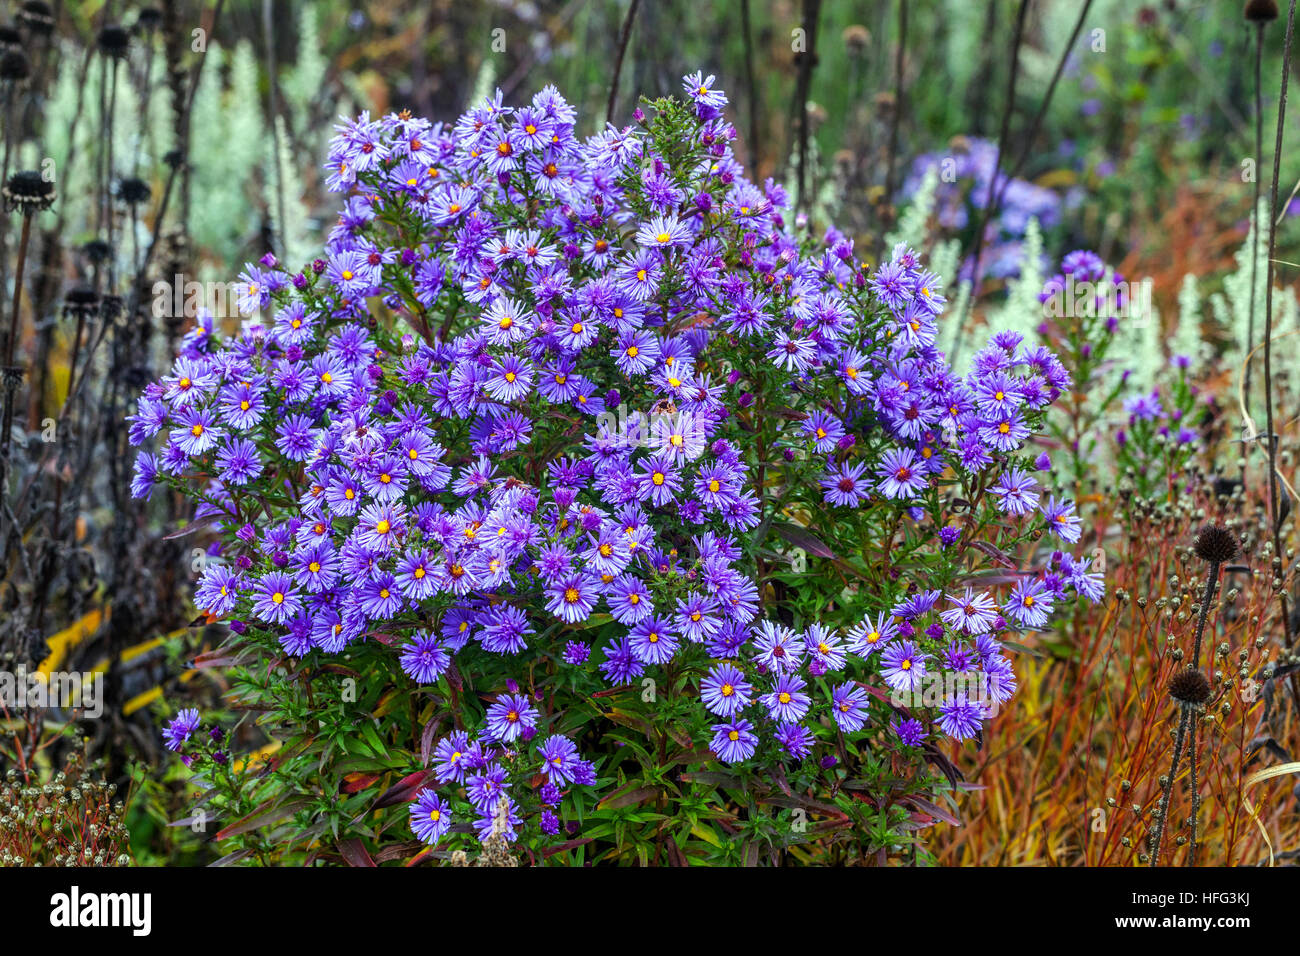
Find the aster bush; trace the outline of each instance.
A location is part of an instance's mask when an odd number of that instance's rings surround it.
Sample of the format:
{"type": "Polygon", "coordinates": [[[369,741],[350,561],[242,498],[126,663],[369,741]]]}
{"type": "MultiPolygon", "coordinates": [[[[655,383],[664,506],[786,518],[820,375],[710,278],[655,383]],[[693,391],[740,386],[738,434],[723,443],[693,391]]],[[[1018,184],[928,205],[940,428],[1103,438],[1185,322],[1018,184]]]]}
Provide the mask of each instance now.
{"type": "Polygon", "coordinates": [[[918,852],[918,832],[956,817],[960,748],[1014,695],[1017,634],[1044,627],[1062,604],[1101,598],[1101,578],[1069,550],[1083,534],[1072,503],[1040,488],[1031,442],[1071,377],[1050,349],[996,333],[959,376],[934,344],[945,304],[940,281],[903,245],[873,271],[833,227],[817,236],[777,182],[751,183],[733,156],[723,93],[699,73],[684,80],[685,98],[646,102],[632,125],[578,138],[574,110],[552,86],[515,108],[494,97],[448,126],[400,113],[341,124],[325,167],[344,208],[319,258],[297,269],[268,256],[243,274],[245,323],[233,333],[205,320],[188,335],[170,373],[145,389],[130,427],[138,455],[134,495],[170,489],[194,503],[189,529],[212,540],[195,603],[230,628],[228,644],[205,663],[230,669],[233,703],[275,740],[265,758],[233,758],[195,712],[178,716],[166,739],[192,766],[232,858],[292,854],[383,862],[472,849],[496,828],[528,860],[659,862],[858,861],[918,852]]]}

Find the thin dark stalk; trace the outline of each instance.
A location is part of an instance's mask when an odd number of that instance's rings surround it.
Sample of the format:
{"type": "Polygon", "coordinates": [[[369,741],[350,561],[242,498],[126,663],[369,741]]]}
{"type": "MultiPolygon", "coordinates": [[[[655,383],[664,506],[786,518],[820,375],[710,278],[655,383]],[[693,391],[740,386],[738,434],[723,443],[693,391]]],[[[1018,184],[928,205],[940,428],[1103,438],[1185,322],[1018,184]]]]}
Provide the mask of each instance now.
{"type": "Polygon", "coordinates": [[[105,219],[106,240],[110,251],[107,261],[108,273],[108,287],[110,291],[115,287],[116,277],[116,255],[113,249],[114,237],[114,219],[112,207],[112,190],[114,157],[113,144],[117,90],[118,60],[111,57],[109,75],[108,134],[105,141],[106,159],[105,203],[106,208],[105,219]]]}
{"type": "Polygon", "coordinates": [[[624,58],[629,41],[632,28],[639,5],[639,0],[632,0],[623,23],[617,49],[606,114],[606,123],[612,123],[617,99],[619,82],[624,58]]]}
{"type": "Polygon", "coordinates": [[[1085,0],[1068,41],[1057,64],[1045,95],[1028,129],[1022,149],[1015,163],[1009,170],[998,192],[995,205],[1000,207],[1006,190],[1012,180],[1018,176],[1028,159],[1039,130],[1054,96],[1055,91],[1074,46],[1080,34],[1093,1],[1085,0]]]}
{"type": "Polygon", "coordinates": [[[803,0],[803,29],[807,46],[800,56],[794,107],[798,125],[798,168],[797,172],[798,210],[806,213],[809,208],[807,164],[809,130],[807,102],[810,94],[812,71],[816,62],[815,44],[817,24],[820,11],[820,0],[803,0]]]}
{"type": "Polygon", "coordinates": [[[984,235],[993,212],[995,194],[1002,158],[1005,152],[1009,135],[1011,118],[1015,107],[1015,94],[1019,68],[1019,53],[1023,38],[1024,26],[1029,0],[1021,0],[1018,8],[1011,53],[1006,102],[1002,120],[994,166],[974,240],[972,273],[971,277],[972,289],[959,320],[950,357],[955,360],[959,354],[972,307],[979,290],[981,260],[984,242],[984,235]]]}
{"type": "Polygon", "coordinates": [[[277,222],[272,234],[278,234],[278,252],[281,257],[287,257],[286,220],[286,207],[284,191],[283,172],[281,168],[281,149],[278,116],[276,66],[274,46],[275,40],[271,0],[263,0],[262,8],[266,47],[266,67],[268,76],[269,110],[272,138],[273,157],[272,162],[277,208],[276,214],[277,222]]]}
{"type": "Polygon", "coordinates": [[[19,245],[13,292],[10,323],[5,347],[4,380],[3,386],[5,390],[2,427],[4,432],[0,436],[0,459],[8,460],[12,423],[14,395],[18,385],[18,375],[13,371],[16,342],[18,333],[19,313],[26,258],[30,235],[32,214],[30,210],[24,213],[19,245]]]}
{"type": "Polygon", "coordinates": [[[1220,563],[1210,560],[1207,574],[1207,578],[1195,632],[1191,667],[1199,669],[1204,630],[1210,607],[1214,599],[1216,591],[1220,568],[1220,563]]]}
{"type": "MultiPolygon", "coordinates": [[[[898,9],[898,32],[893,94],[894,98],[891,117],[888,144],[884,202],[892,210],[896,186],[894,182],[899,133],[903,108],[904,59],[906,50],[909,0],[899,0],[898,9]]],[[[884,228],[878,232],[876,247],[876,257],[879,261],[884,245],[884,228]]]]}
{"type": "Polygon", "coordinates": [[[1192,810],[1190,820],[1190,843],[1188,859],[1188,866],[1195,866],[1198,846],[1198,820],[1200,804],[1197,755],[1200,717],[1199,711],[1193,709],[1190,719],[1191,723],[1189,759],[1190,767],[1190,782],[1192,805],[1192,810]]]}
{"type": "MultiPolygon", "coordinates": [[[[1276,459],[1277,443],[1274,431],[1272,369],[1272,337],[1273,323],[1272,300],[1276,230],[1271,228],[1269,239],[1265,296],[1264,365],[1264,398],[1266,405],[1266,419],[1265,430],[1268,458],[1269,520],[1274,551],[1273,560],[1279,577],[1282,562],[1285,556],[1281,544],[1276,459]]],[[[1271,185],[1269,222],[1273,222],[1277,214],[1278,191],[1284,132],[1296,0],[1290,0],[1282,63],[1282,80],[1280,93],[1271,185]]],[[[1289,649],[1293,641],[1286,589],[1278,591],[1285,642],[1289,649]]],[[[1274,568],[1270,568],[1269,573],[1274,574],[1274,568]]]]}
{"type": "Polygon", "coordinates": [[[30,235],[32,214],[29,210],[23,216],[14,283],[9,329],[5,349],[5,367],[13,366],[18,331],[19,313],[26,258],[30,235]]]}
{"type": "MultiPolygon", "coordinates": [[[[0,182],[7,181],[9,173],[9,166],[12,147],[12,141],[18,124],[14,122],[6,122],[4,140],[3,163],[0,167],[0,182]]],[[[14,99],[16,91],[16,82],[7,80],[4,84],[5,88],[5,117],[14,117],[14,99]]]]}
{"type": "Polygon", "coordinates": [[[1150,866],[1155,867],[1158,863],[1164,837],[1175,779],[1180,765],[1181,754],[1190,722],[1191,708],[1187,705],[1179,703],[1180,716],[1169,775],[1162,790],[1162,796],[1156,826],[1152,841],[1150,866]]]}
{"type": "Polygon", "coordinates": [[[760,152],[759,138],[760,134],[757,85],[755,79],[753,42],[750,11],[750,0],[741,0],[741,14],[747,94],[747,106],[749,133],[748,139],[749,173],[756,181],[760,152]]]}
{"type": "MultiPolygon", "coordinates": [[[[1255,109],[1254,113],[1255,153],[1254,197],[1250,220],[1253,226],[1251,249],[1251,270],[1247,340],[1244,353],[1249,356],[1253,347],[1255,334],[1259,235],[1260,227],[1259,209],[1261,195],[1260,164],[1262,160],[1262,52],[1265,21],[1257,21],[1256,26],[1256,43],[1254,71],[1255,81],[1255,109]]],[[[1251,362],[1246,362],[1242,400],[1249,415],[1252,373],[1251,362]]]]}

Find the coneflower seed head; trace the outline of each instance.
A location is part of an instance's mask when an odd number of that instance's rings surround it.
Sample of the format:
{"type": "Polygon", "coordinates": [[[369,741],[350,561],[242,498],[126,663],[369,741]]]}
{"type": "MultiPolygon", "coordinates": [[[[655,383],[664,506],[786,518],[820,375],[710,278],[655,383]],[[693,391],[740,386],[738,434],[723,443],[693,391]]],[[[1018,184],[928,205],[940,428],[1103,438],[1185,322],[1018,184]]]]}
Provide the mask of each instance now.
{"type": "Polygon", "coordinates": [[[1169,694],[1173,699],[1182,703],[1195,704],[1200,704],[1207,700],[1211,693],[1210,685],[1203,673],[1197,669],[1189,667],[1171,677],[1168,687],[1169,694]]]}
{"type": "Polygon", "coordinates": [[[1278,4],[1273,0],[1247,0],[1244,9],[1244,18],[1250,22],[1262,23],[1277,19],[1279,15],[1278,4]]]}
{"type": "Polygon", "coordinates": [[[1223,564],[1233,560],[1239,554],[1239,544],[1235,535],[1225,527],[1218,525],[1204,525],[1197,534],[1194,544],[1194,552],[1204,561],[1223,564]]]}

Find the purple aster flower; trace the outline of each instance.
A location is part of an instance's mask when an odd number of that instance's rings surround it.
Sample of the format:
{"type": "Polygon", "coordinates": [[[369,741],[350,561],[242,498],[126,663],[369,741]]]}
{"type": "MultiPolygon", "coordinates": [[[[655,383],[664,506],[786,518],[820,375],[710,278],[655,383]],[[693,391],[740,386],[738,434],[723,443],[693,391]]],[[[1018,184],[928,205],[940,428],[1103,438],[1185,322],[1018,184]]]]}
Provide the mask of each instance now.
{"type": "Polygon", "coordinates": [[[833,505],[847,507],[855,507],[870,496],[870,485],[863,476],[866,466],[864,462],[844,462],[833,468],[829,468],[821,479],[820,484],[824,491],[824,500],[833,505]]]}
{"type": "Polygon", "coordinates": [[[225,617],[233,610],[238,596],[239,576],[224,564],[212,564],[205,569],[195,593],[196,605],[218,618],[225,617]]]}
{"type": "Polygon", "coordinates": [[[807,713],[812,699],[805,692],[806,682],[796,674],[780,674],[777,679],[771,692],[760,697],[760,701],[774,720],[788,722],[800,721],[807,713]]]}
{"type": "Polygon", "coordinates": [[[777,727],[773,737],[786,752],[790,756],[798,760],[804,759],[810,755],[815,738],[810,730],[801,724],[795,723],[781,723],[777,727]]]}
{"type": "Polygon", "coordinates": [[[271,624],[283,624],[303,610],[299,592],[288,575],[281,572],[272,572],[258,580],[254,591],[252,611],[259,619],[271,624]]]}
{"type": "Polygon", "coordinates": [[[1071,543],[1077,542],[1081,536],[1082,528],[1081,521],[1074,512],[1074,503],[1067,500],[1057,500],[1053,495],[1041,508],[1042,513],[1047,521],[1048,528],[1064,540],[1071,543]]]}
{"type": "Polygon", "coordinates": [[[712,725],[713,735],[710,748],[718,759],[726,763],[740,762],[750,758],[757,748],[758,738],[752,731],[750,722],[742,717],[732,721],[712,725]]]}
{"type": "Polygon", "coordinates": [[[984,633],[992,629],[997,618],[997,608],[991,597],[986,593],[978,593],[972,588],[966,588],[962,595],[947,595],[948,600],[954,605],[950,609],[943,611],[940,616],[948,626],[960,632],[975,634],[984,633]]]}
{"type": "Polygon", "coordinates": [[[964,740],[973,737],[979,732],[984,715],[984,709],[981,705],[970,701],[965,691],[957,691],[952,700],[940,705],[940,717],[937,722],[946,735],[959,740],[964,740]]]}
{"type": "Polygon", "coordinates": [[[1052,597],[1041,579],[1022,578],[1016,584],[1004,604],[1004,612],[1022,627],[1038,629],[1046,626],[1053,607],[1052,597]]]}
{"type": "Polygon", "coordinates": [[[793,338],[781,330],[775,337],[773,346],[765,356],[779,368],[794,372],[805,372],[816,358],[816,348],[814,342],[807,338],[793,338]]]}
{"type": "Polygon", "coordinates": [[[882,494],[890,498],[913,498],[926,486],[926,480],[917,465],[915,454],[910,449],[896,448],[886,453],[877,469],[878,487],[882,494]]]}
{"type": "Polygon", "coordinates": [[[467,735],[461,731],[453,731],[451,734],[439,741],[432,755],[432,769],[437,780],[441,783],[453,782],[458,784],[464,781],[467,768],[465,756],[470,751],[470,743],[467,735]]]}
{"type": "Polygon", "coordinates": [[[651,617],[638,623],[628,635],[628,644],[633,654],[643,663],[658,665],[668,663],[674,655],[679,645],[678,638],[672,632],[667,622],[657,617],[651,617]]]}
{"type": "Polygon", "coordinates": [[[582,573],[570,573],[561,577],[547,588],[548,597],[547,610],[558,618],[570,624],[575,624],[587,619],[592,612],[597,595],[597,589],[592,579],[582,573]]]}
{"type": "Polygon", "coordinates": [[[411,642],[406,645],[400,658],[401,667],[405,673],[419,684],[434,684],[451,663],[451,656],[441,642],[438,637],[427,631],[417,632],[411,642]]]}
{"type": "Polygon", "coordinates": [[[618,684],[625,683],[640,675],[644,670],[644,665],[632,650],[630,640],[625,637],[610,642],[604,649],[605,660],[598,666],[609,683],[618,684]]]}
{"type": "Polygon", "coordinates": [[[517,654],[527,648],[526,636],[535,632],[529,624],[527,617],[523,611],[511,605],[503,604],[494,610],[481,635],[481,641],[484,649],[494,653],[517,654]]]}
{"type": "Polygon", "coordinates": [[[912,747],[920,747],[924,741],[926,736],[923,724],[914,717],[891,723],[891,727],[902,745],[912,747]]]}
{"type": "Polygon", "coordinates": [[[318,435],[309,417],[301,414],[287,416],[277,427],[277,447],[283,455],[293,461],[307,461],[315,451],[318,440],[318,435]]]}
{"type": "Polygon", "coordinates": [[[929,656],[923,653],[909,639],[887,644],[881,655],[883,678],[892,689],[899,692],[914,692],[919,688],[926,674],[926,661],[929,656]]]}
{"type": "Polygon", "coordinates": [[[566,645],[563,655],[564,662],[573,666],[579,666],[583,664],[588,660],[590,653],[590,646],[584,643],[576,641],[569,641],[566,645]]]}
{"type": "Polygon", "coordinates": [[[220,479],[225,483],[238,486],[253,480],[262,471],[262,464],[254,443],[244,438],[236,438],[224,445],[218,453],[216,460],[220,479]]]}
{"type": "Polygon", "coordinates": [[[765,668],[774,671],[792,671],[798,668],[804,656],[804,648],[796,633],[790,629],[766,620],[760,623],[753,633],[755,662],[765,668]]]}
{"type": "Polygon", "coordinates": [[[882,649],[899,633],[898,624],[890,614],[880,613],[873,622],[869,616],[852,628],[847,635],[849,642],[848,647],[851,652],[866,657],[882,649]]]}
{"type": "Polygon", "coordinates": [[[409,808],[410,828],[417,838],[430,845],[436,844],[451,826],[452,816],[449,806],[432,790],[424,789],[409,808]]]}
{"type": "Polygon", "coordinates": [[[701,681],[700,695],[706,707],[713,713],[721,717],[729,717],[736,714],[752,702],[753,687],[745,678],[744,673],[731,664],[721,663],[714,666],[708,675],[701,681]]]}
{"type": "Polygon", "coordinates": [[[577,749],[573,742],[564,736],[557,735],[546,738],[536,749],[542,758],[541,770],[551,782],[568,783],[573,781],[577,768],[579,757],[577,749]]]}
{"type": "Polygon", "coordinates": [[[193,456],[201,455],[214,447],[223,434],[222,430],[215,426],[216,414],[210,409],[187,407],[176,413],[175,419],[179,427],[170,432],[172,440],[186,455],[193,456]]]}
{"type": "Polygon", "coordinates": [[[168,724],[162,733],[166,748],[178,753],[200,724],[200,717],[197,708],[182,709],[168,724]]]}
{"type": "Polygon", "coordinates": [[[865,691],[852,681],[847,681],[832,689],[832,715],[839,728],[846,733],[857,732],[867,723],[868,707],[868,699],[865,691]]]}
{"type": "Polygon", "coordinates": [[[495,740],[505,743],[516,741],[525,731],[535,731],[538,713],[526,697],[516,694],[507,694],[488,707],[486,729],[487,733],[495,740]]]}

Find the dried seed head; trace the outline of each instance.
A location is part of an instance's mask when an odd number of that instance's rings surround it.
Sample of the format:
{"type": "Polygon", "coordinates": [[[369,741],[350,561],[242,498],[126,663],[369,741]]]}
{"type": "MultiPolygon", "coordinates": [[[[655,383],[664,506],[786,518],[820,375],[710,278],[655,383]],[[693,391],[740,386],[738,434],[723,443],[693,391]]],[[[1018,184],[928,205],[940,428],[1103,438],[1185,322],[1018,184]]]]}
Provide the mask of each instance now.
{"type": "Polygon", "coordinates": [[[97,265],[106,262],[112,252],[111,248],[107,242],[101,239],[92,239],[84,244],[82,250],[90,262],[97,265]]]}
{"type": "Polygon", "coordinates": [[[48,208],[56,199],[56,192],[54,184],[37,171],[29,170],[12,173],[6,182],[2,190],[5,208],[10,211],[19,210],[25,215],[48,208]]]}
{"type": "Polygon", "coordinates": [[[53,12],[50,5],[42,0],[26,0],[17,14],[17,20],[25,26],[31,33],[39,35],[48,35],[53,31],[55,24],[53,12]]]}
{"type": "Polygon", "coordinates": [[[101,53],[105,56],[113,58],[123,59],[128,55],[130,39],[128,31],[118,24],[110,24],[101,29],[98,36],[98,46],[101,53]]]}
{"type": "Polygon", "coordinates": [[[119,181],[118,188],[118,196],[123,202],[134,206],[148,201],[151,197],[151,188],[147,182],[134,176],[119,181]]]}
{"type": "Polygon", "coordinates": [[[26,80],[31,74],[30,62],[26,54],[19,49],[9,49],[0,58],[0,81],[16,83],[26,80]]]}
{"type": "Polygon", "coordinates": [[[861,56],[871,42],[871,33],[864,25],[854,24],[845,28],[842,34],[842,38],[848,53],[852,56],[861,56]]]}
{"type": "Polygon", "coordinates": [[[1170,696],[1181,703],[1200,704],[1207,700],[1211,692],[1209,682],[1199,670],[1192,668],[1187,668],[1175,675],[1170,681],[1168,687],[1170,696]]]}
{"type": "Polygon", "coordinates": [[[1194,543],[1194,551],[1202,560],[1219,564],[1227,563],[1237,557],[1240,547],[1236,536],[1225,527],[1218,525],[1205,525],[1199,530],[1194,543]]]}
{"type": "Polygon", "coordinates": [[[162,22],[163,17],[161,11],[156,7],[143,7],[138,11],[136,22],[136,28],[142,31],[149,32],[158,29],[162,22]]]}
{"type": "Polygon", "coordinates": [[[1273,0],[1247,0],[1244,7],[1244,17],[1248,22],[1263,23],[1277,19],[1279,15],[1278,4],[1273,0]]]}
{"type": "Polygon", "coordinates": [[[74,287],[65,293],[63,308],[65,315],[74,318],[87,319],[97,314],[99,307],[99,295],[90,287],[74,287]]]}

